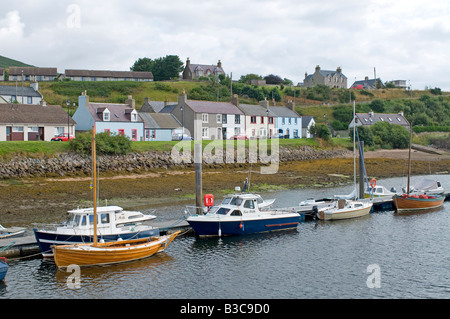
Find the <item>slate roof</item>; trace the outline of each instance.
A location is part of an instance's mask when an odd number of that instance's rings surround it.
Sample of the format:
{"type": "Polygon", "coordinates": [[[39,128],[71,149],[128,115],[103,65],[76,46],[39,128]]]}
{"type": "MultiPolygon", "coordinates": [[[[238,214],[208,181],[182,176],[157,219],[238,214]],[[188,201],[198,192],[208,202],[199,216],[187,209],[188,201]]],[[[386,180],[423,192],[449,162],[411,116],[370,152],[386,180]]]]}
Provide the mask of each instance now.
{"type": "MultiPolygon", "coordinates": [[[[163,110],[165,106],[165,102],[163,101],[148,101],[143,104],[140,110],[140,112],[154,112],[159,113],[163,110]]],[[[172,105],[175,107],[178,104],[175,102],[168,102],[167,106],[172,105]]]]}
{"type": "Polygon", "coordinates": [[[10,67],[8,73],[9,71],[9,75],[12,75],[17,76],[22,74],[22,69],[24,74],[25,75],[46,76],[57,76],[57,68],[49,68],[29,67],[10,67]]]}
{"type": "MultiPolygon", "coordinates": [[[[267,108],[260,105],[240,104],[239,107],[244,113],[245,115],[250,116],[267,116],[267,108]]],[[[277,115],[273,113],[270,106],[269,107],[269,116],[277,116],[277,115]]]]}
{"type": "MultiPolygon", "coordinates": [[[[121,104],[99,103],[89,103],[88,107],[87,107],[90,113],[95,121],[103,121],[103,111],[107,108],[110,112],[110,118],[109,122],[129,122],[131,121],[128,115],[133,109],[127,104],[121,104]]],[[[142,122],[142,120],[138,115],[137,122],[142,122]]]]}
{"type": "Polygon", "coordinates": [[[173,129],[179,127],[181,127],[181,125],[172,114],[164,113],[139,112],[140,117],[142,118],[145,124],[145,128],[154,128],[169,129],[173,129]]]}
{"type": "Polygon", "coordinates": [[[314,118],[313,116],[302,116],[302,127],[307,127],[314,118]]]}
{"type": "Polygon", "coordinates": [[[275,115],[275,116],[282,117],[300,117],[297,113],[287,107],[283,106],[269,106],[269,111],[275,115]]]}
{"type": "Polygon", "coordinates": [[[409,127],[409,123],[403,115],[399,114],[374,113],[369,112],[371,113],[356,113],[356,116],[361,124],[366,125],[372,125],[378,122],[386,122],[390,124],[397,124],[409,127]]]}
{"type": "Polygon", "coordinates": [[[191,100],[187,100],[186,103],[194,112],[199,113],[222,114],[238,114],[243,115],[244,113],[237,107],[233,104],[229,102],[219,102],[205,101],[191,100]]]}
{"type": "MultiPolygon", "coordinates": [[[[17,95],[18,97],[22,96],[22,87],[17,87],[17,92],[15,86],[5,85],[0,85],[0,95],[4,95],[13,96],[17,95]]],[[[24,96],[35,97],[42,97],[42,95],[31,87],[23,87],[23,94],[24,96]]]]}
{"type": "MultiPolygon", "coordinates": [[[[5,124],[41,124],[68,125],[68,114],[60,105],[48,105],[44,106],[40,105],[24,104],[14,104],[8,103],[6,104],[0,104],[0,123],[5,124]]],[[[74,125],[77,123],[69,116],[69,124],[74,125]]]]}
{"type": "Polygon", "coordinates": [[[97,77],[128,78],[134,78],[153,79],[153,75],[152,72],[132,71],[120,71],[98,70],[66,69],[64,74],[68,77],[97,77]]]}
{"type": "Polygon", "coordinates": [[[212,73],[217,72],[221,73],[225,73],[222,67],[220,67],[216,65],[211,65],[197,64],[193,64],[189,63],[187,66],[188,69],[193,73],[196,71],[203,70],[201,71],[205,72],[209,69],[211,72],[212,73]]]}

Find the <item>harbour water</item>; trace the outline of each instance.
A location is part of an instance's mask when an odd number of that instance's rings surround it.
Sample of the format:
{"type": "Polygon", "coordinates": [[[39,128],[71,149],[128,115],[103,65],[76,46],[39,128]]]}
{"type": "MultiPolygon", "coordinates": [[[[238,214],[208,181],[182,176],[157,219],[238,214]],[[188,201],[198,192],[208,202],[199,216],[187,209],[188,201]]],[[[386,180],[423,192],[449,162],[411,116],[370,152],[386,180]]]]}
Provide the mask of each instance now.
{"type": "MultiPolygon", "coordinates": [[[[378,298],[382,299],[425,298],[450,299],[450,202],[445,202],[444,206],[434,211],[413,213],[377,212],[362,218],[340,221],[308,221],[299,224],[297,230],[240,237],[214,238],[197,238],[193,236],[183,236],[176,239],[166,251],[148,259],[124,264],[99,267],[82,268],[77,287],[73,286],[72,273],[58,270],[52,261],[38,258],[10,260],[6,283],[0,283],[0,299],[101,299],[105,298],[120,299],[269,299],[378,298]]],[[[302,200],[350,193],[351,186],[339,188],[304,189],[263,194],[265,198],[277,198],[276,205],[280,207],[296,205],[302,200]]],[[[184,207],[172,206],[155,212],[162,219],[178,219],[184,207]]],[[[377,181],[389,189],[394,185],[399,191],[406,182],[404,178],[394,178],[377,181]]],[[[450,187],[450,175],[437,175],[444,187],[450,187]]],[[[420,178],[414,176],[412,184],[420,178]]]]}

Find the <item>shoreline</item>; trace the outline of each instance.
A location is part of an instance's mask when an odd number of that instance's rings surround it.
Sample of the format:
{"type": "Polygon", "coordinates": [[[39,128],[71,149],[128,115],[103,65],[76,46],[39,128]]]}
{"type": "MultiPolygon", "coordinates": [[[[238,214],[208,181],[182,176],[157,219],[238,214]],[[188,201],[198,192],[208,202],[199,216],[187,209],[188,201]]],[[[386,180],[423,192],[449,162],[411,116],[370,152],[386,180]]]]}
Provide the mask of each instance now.
{"type": "MultiPolygon", "coordinates": [[[[202,178],[203,194],[213,193],[216,198],[234,190],[235,186],[242,186],[251,169],[251,186],[253,191],[260,192],[275,190],[341,186],[351,183],[353,179],[353,154],[330,158],[280,162],[278,171],[274,174],[260,174],[260,165],[252,164],[204,165],[202,178]]],[[[40,177],[0,180],[0,197],[2,201],[0,208],[0,222],[4,227],[19,226],[29,226],[33,223],[54,223],[64,220],[68,210],[78,206],[85,207],[92,205],[90,185],[91,177],[62,177],[40,177]]],[[[195,173],[193,168],[175,167],[166,169],[162,168],[114,175],[100,173],[100,182],[99,193],[101,202],[106,198],[109,204],[119,205],[127,209],[135,209],[140,210],[176,204],[185,205],[195,203],[195,173]]],[[[365,166],[369,179],[407,176],[407,166],[408,150],[378,150],[365,153],[365,166]]],[[[439,155],[412,151],[412,175],[439,174],[447,174],[450,166],[450,154],[439,155]]]]}

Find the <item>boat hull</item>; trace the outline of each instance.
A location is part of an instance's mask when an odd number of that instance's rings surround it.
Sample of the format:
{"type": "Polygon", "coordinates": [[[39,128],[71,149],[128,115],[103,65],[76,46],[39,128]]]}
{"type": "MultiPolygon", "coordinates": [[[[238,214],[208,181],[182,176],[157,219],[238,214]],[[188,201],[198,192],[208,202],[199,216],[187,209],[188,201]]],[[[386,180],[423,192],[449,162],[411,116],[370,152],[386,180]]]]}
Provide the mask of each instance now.
{"type": "Polygon", "coordinates": [[[167,247],[180,232],[180,230],[170,235],[137,239],[118,241],[110,243],[99,243],[95,246],[91,244],[61,245],[52,247],[55,262],[58,268],[65,268],[71,265],[86,266],[103,265],[127,262],[147,258],[167,248],[167,247]]]}
{"type": "Polygon", "coordinates": [[[369,215],[373,205],[368,205],[368,206],[361,208],[357,209],[341,210],[329,210],[327,213],[327,210],[323,210],[318,213],[318,215],[319,219],[324,220],[339,220],[356,218],[364,216],[369,215]]]}
{"type": "Polygon", "coordinates": [[[290,214],[287,216],[273,218],[251,219],[243,220],[238,218],[234,219],[226,219],[206,218],[202,216],[194,216],[187,219],[188,222],[198,236],[228,236],[245,235],[257,233],[276,231],[291,229],[296,229],[302,215],[295,213],[297,214],[290,214]]]}
{"type": "Polygon", "coordinates": [[[405,211],[418,210],[431,209],[436,208],[442,206],[445,199],[444,195],[430,196],[436,198],[423,198],[400,195],[393,196],[394,205],[397,211],[405,211]]]}
{"type": "Polygon", "coordinates": [[[8,264],[5,262],[1,260],[0,261],[0,281],[4,280],[5,277],[7,273],[8,269],[8,264]]]}
{"type": "MultiPolygon", "coordinates": [[[[93,243],[93,236],[85,235],[61,234],[53,232],[34,229],[35,237],[41,252],[44,257],[53,257],[52,246],[55,245],[68,245],[86,243],[93,243]]],[[[98,238],[100,238],[107,242],[117,241],[120,238],[124,240],[138,239],[153,236],[157,236],[160,234],[160,230],[157,228],[136,232],[129,232],[118,234],[103,235],[98,238]]]]}

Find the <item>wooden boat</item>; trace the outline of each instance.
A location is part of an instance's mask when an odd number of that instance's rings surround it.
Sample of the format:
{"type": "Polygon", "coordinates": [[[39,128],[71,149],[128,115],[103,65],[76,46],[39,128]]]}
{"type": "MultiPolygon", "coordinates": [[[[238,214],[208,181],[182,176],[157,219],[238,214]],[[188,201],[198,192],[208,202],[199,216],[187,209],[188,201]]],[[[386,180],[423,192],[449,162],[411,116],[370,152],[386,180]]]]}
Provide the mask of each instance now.
{"type": "Polygon", "coordinates": [[[364,200],[366,201],[361,200],[357,201],[351,200],[340,199],[336,201],[334,206],[330,207],[326,207],[318,210],[317,217],[322,220],[335,220],[355,218],[364,216],[369,215],[373,205],[372,201],[364,200]]]}
{"type": "MultiPolygon", "coordinates": [[[[394,205],[397,211],[423,210],[436,208],[441,206],[444,202],[445,198],[444,194],[435,194],[431,195],[423,194],[417,194],[411,195],[410,192],[411,188],[410,187],[411,161],[412,130],[412,127],[410,123],[410,140],[409,147],[408,170],[408,174],[407,183],[406,194],[399,195],[399,194],[393,196],[394,205]]],[[[438,187],[441,187],[440,183],[438,187]]]]}
{"type": "Polygon", "coordinates": [[[95,147],[95,125],[93,131],[92,147],[93,187],[93,212],[94,222],[93,243],[68,245],[52,245],[53,257],[58,268],[63,268],[73,264],[81,266],[101,265],[118,263],[131,261],[149,257],[167,248],[167,247],[180,232],[176,232],[170,235],[128,240],[120,240],[104,243],[98,243],[97,228],[98,222],[96,186],[97,182],[95,147]]]}
{"type": "Polygon", "coordinates": [[[55,262],[58,268],[64,268],[72,264],[80,266],[87,266],[111,264],[125,262],[147,258],[166,249],[173,240],[181,231],[178,231],[172,234],[163,236],[159,236],[129,240],[92,244],[58,245],[52,247],[55,262]]]}
{"type": "Polygon", "coordinates": [[[11,227],[7,228],[3,227],[0,223],[0,239],[9,238],[22,237],[26,231],[26,228],[24,227],[11,227]]]}
{"type": "Polygon", "coordinates": [[[436,208],[442,206],[445,199],[445,196],[441,194],[439,195],[428,195],[424,194],[420,195],[415,195],[404,194],[400,195],[394,195],[393,199],[395,207],[396,207],[397,211],[412,210],[420,210],[436,208]]]}
{"type": "Polygon", "coordinates": [[[5,257],[0,257],[0,281],[3,281],[7,273],[8,269],[8,265],[5,257]]]}

